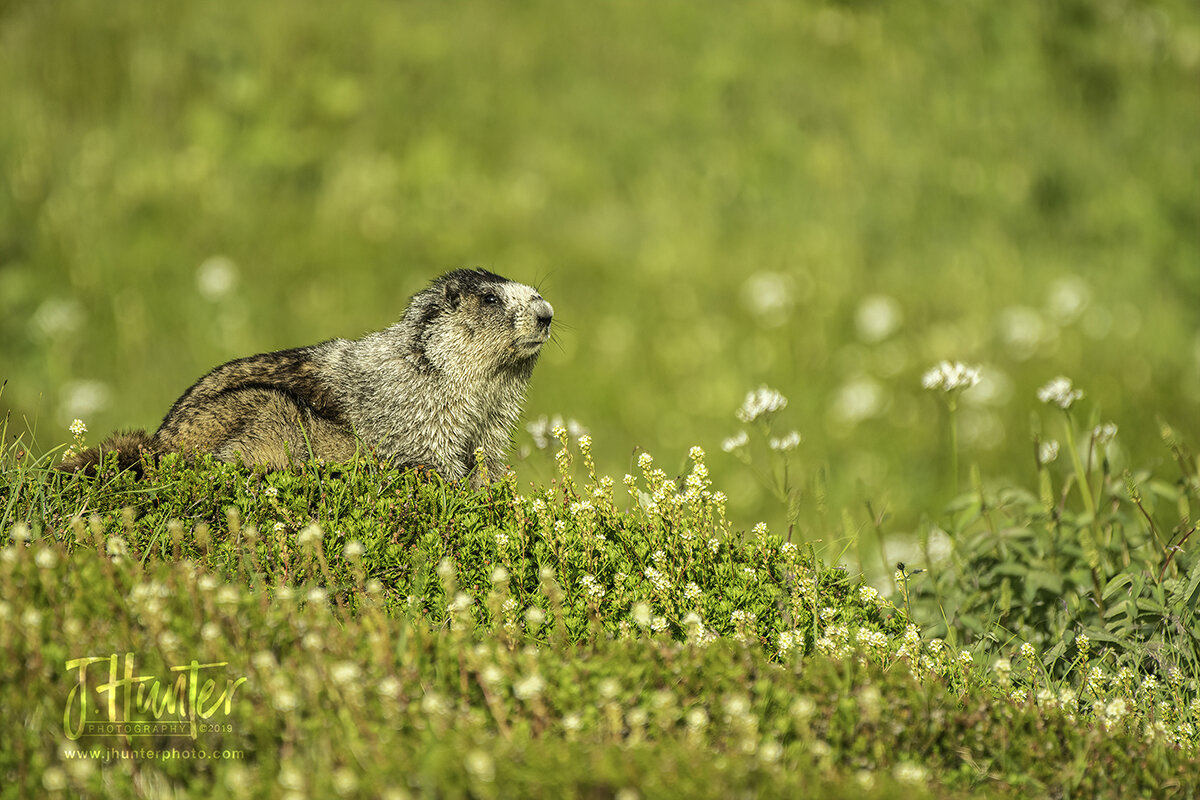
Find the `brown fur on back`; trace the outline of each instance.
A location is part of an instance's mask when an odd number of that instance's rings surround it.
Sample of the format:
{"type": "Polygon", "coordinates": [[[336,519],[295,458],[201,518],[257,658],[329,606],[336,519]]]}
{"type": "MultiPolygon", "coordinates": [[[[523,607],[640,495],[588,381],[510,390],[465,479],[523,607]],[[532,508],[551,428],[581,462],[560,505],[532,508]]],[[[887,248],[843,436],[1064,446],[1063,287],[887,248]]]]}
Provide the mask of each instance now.
{"type": "Polygon", "coordinates": [[[355,443],[343,409],[333,396],[333,388],[320,369],[324,354],[332,343],[259,355],[232,361],[213,370],[190,388],[174,404],[153,438],[156,451],[210,452],[223,460],[232,460],[238,452],[246,462],[280,468],[312,456],[331,461],[344,460],[355,453],[355,443]]]}

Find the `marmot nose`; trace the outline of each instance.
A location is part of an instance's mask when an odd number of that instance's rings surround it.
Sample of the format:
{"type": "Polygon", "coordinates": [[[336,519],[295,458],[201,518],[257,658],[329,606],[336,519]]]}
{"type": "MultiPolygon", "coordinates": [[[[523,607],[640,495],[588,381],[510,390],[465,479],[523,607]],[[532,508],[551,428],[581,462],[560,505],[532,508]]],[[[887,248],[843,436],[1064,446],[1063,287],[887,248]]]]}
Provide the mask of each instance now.
{"type": "Polygon", "coordinates": [[[553,307],[547,302],[542,300],[535,310],[538,327],[544,330],[548,329],[551,323],[553,316],[553,307]]]}

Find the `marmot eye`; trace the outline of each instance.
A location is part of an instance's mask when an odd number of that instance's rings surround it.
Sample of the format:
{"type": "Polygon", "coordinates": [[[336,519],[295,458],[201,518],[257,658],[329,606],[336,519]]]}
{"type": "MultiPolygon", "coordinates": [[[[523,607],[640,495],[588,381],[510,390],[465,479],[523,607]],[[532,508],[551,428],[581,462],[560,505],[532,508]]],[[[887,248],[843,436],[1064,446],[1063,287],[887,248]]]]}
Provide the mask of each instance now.
{"type": "Polygon", "coordinates": [[[496,305],[500,303],[500,299],[498,295],[494,293],[489,292],[483,296],[482,301],[485,305],[496,305]]]}

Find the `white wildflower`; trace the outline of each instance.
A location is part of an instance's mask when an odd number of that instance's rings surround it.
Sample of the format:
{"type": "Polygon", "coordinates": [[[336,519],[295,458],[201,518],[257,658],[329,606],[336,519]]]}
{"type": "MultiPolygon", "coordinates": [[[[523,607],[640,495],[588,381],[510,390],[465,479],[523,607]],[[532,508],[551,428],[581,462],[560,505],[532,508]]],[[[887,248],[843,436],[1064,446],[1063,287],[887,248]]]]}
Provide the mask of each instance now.
{"type": "Polygon", "coordinates": [[[980,368],[959,362],[950,362],[944,360],[926,372],[921,380],[924,388],[932,390],[939,389],[947,393],[969,388],[978,384],[980,380],[980,368]]]}
{"type": "Polygon", "coordinates": [[[772,740],[768,740],[761,745],[758,752],[759,759],[764,763],[771,764],[776,763],[783,755],[783,747],[777,742],[772,740]]]}
{"type": "Polygon", "coordinates": [[[545,612],[538,606],[532,606],[526,610],[525,615],[526,624],[531,630],[536,631],[545,622],[546,616],[545,612]]]}
{"type": "Polygon", "coordinates": [[[488,753],[478,748],[469,752],[464,759],[464,764],[467,772],[478,781],[485,783],[490,783],[494,781],[496,772],[494,758],[488,753]]]}
{"type": "Polygon", "coordinates": [[[814,716],[817,711],[817,706],[814,700],[807,696],[799,696],[791,705],[789,709],[790,715],[801,721],[806,721],[814,716]]]}
{"type": "Polygon", "coordinates": [[[599,584],[593,576],[585,574],[581,580],[581,585],[589,599],[598,600],[602,600],[606,593],[606,588],[599,584]]]}
{"type": "Polygon", "coordinates": [[[771,414],[783,409],[787,404],[787,399],[779,392],[764,385],[748,394],[743,403],[736,413],[737,418],[744,422],[750,422],[765,415],[771,414]]]}
{"type": "Polygon", "coordinates": [[[1115,423],[1109,422],[1096,427],[1093,431],[1092,435],[1097,447],[1103,447],[1112,441],[1118,433],[1118,427],[1115,423]]]}
{"type": "Polygon", "coordinates": [[[928,772],[924,767],[910,762],[902,762],[893,769],[893,776],[898,782],[911,785],[923,784],[928,779],[928,772]]]}
{"type": "Polygon", "coordinates": [[[54,568],[58,560],[56,553],[52,550],[47,548],[39,548],[34,557],[35,564],[41,569],[46,570],[54,568]]]}
{"type": "Polygon", "coordinates": [[[1074,388],[1071,379],[1060,376],[1049,382],[1038,390],[1037,395],[1038,399],[1044,403],[1057,406],[1062,409],[1067,410],[1078,400],[1082,398],[1084,392],[1074,388]]]}
{"type": "Polygon", "coordinates": [[[1059,454],[1060,446],[1056,440],[1046,440],[1040,444],[1038,453],[1039,463],[1044,464],[1050,463],[1056,460],[1059,454]]]}
{"type": "Polygon", "coordinates": [[[644,572],[644,576],[650,581],[654,589],[659,592],[667,592],[671,587],[671,583],[668,577],[654,567],[647,567],[644,572]]]}
{"type": "Polygon", "coordinates": [[[1101,720],[1106,730],[1110,730],[1121,722],[1129,712],[1129,705],[1127,699],[1120,697],[1113,700],[1103,707],[1100,712],[1101,720]]]}
{"type": "Polygon", "coordinates": [[[733,611],[731,615],[731,623],[736,626],[751,625],[756,621],[756,614],[739,609],[733,611]]]}
{"type": "Polygon", "coordinates": [[[315,523],[311,523],[302,529],[297,536],[297,543],[305,547],[316,546],[322,539],[322,532],[319,526],[315,523]]]}
{"type": "Polygon", "coordinates": [[[801,442],[801,436],[798,431],[793,430],[783,437],[779,438],[771,438],[769,441],[770,448],[774,450],[784,452],[792,450],[798,447],[801,442]]]}
{"type": "Polygon", "coordinates": [[[694,645],[707,646],[718,640],[719,636],[716,632],[709,629],[705,626],[699,615],[694,612],[689,612],[684,618],[683,622],[688,634],[687,638],[688,642],[694,645]]]}
{"type": "Polygon", "coordinates": [[[546,684],[543,678],[536,673],[517,681],[513,685],[513,692],[520,700],[530,700],[539,696],[545,688],[546,684]]]}
{"type": "Polygon", "coordinates": [[[806,639],[804,633],[800,631],[781,631],[778,636],[778,646],[780,657],[786,657],[794,650],[802,652],[805,646],[806,639]]]}
{"type": "Polygon", "coordinates": [[[872,651],[879,653],[886,649],[888,645],[888,638],[883,632],[870,630],[861,629],[857,631],[857,641],[864,647],[872,651]]]}
{"type": "Polygon", "coordinates": [[[347,661],[343,661],[335,664],[330,671],[330,675],[334,682],[340,686],[349,686],[356,683],[359,679],[361,675],[361,669],[357,664],[347,661]]]}

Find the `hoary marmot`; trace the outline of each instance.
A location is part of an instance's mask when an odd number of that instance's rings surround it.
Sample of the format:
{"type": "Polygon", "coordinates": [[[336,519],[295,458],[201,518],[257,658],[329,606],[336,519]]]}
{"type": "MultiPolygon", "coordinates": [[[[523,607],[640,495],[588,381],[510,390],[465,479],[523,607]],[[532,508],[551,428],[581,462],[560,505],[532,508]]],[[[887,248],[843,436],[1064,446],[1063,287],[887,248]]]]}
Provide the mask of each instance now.
{"type": "Polygon", "coordinates": [[[96,447],[66,458],[63,470],[93,470],[104,453],[117,451],[122,468],[139,465],[143,454],[210,452],[219,459],[282,468],[311,456],[328,461],[347,461],[362,445],[397,467],[427,466],[451,481],[470,474],[475,487],[502,474],[511,434],[522,408],[526,388],[541,348],[550,336],[553,309],[535,289],[483,270],[458,269],[441,276],[412,298],[400,321],[390,327],[353,341],[334,339],[316,345],[240,358],[218,367],[200,379],[175,402],[153,436],[144,431],[119,432],[96,447]],[[483,471],[477,469],[476,450],[484,455],[483,471]]]}

